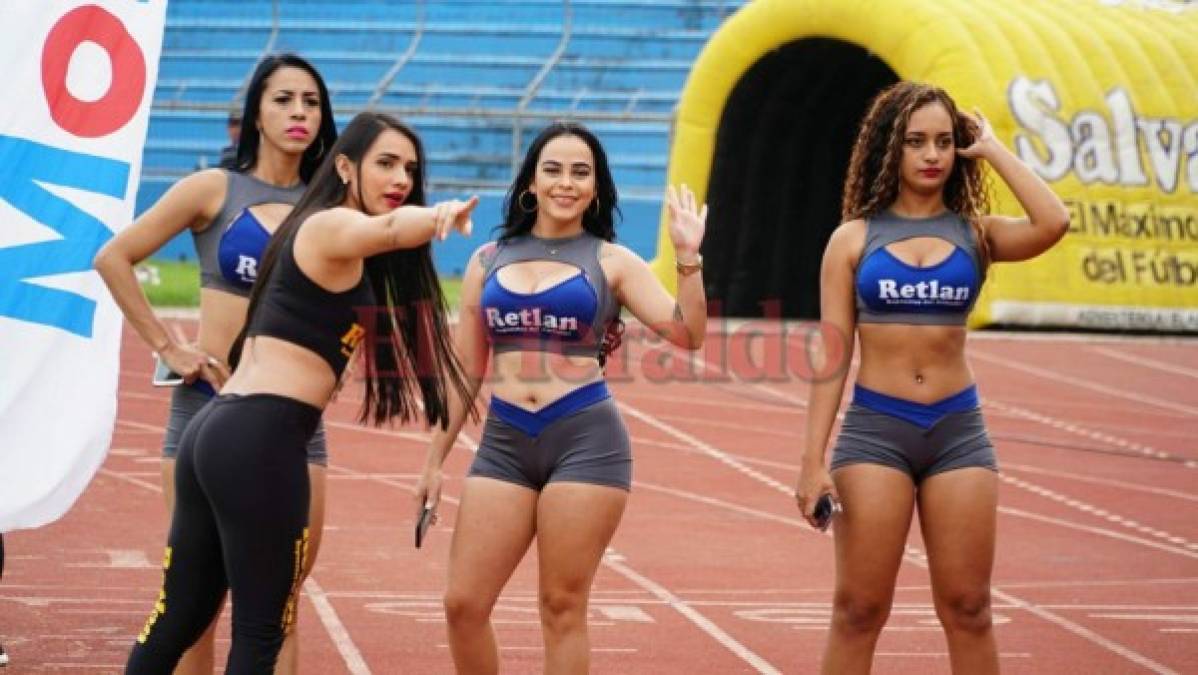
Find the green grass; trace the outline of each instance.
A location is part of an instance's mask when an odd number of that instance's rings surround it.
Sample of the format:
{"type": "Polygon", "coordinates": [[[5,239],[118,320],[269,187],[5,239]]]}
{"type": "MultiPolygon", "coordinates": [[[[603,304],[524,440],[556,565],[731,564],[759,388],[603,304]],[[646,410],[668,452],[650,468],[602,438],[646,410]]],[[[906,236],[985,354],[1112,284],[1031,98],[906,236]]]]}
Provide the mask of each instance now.
{"type": "Polygon", "coordinates": [[[441,283],[442,291],[444,294],[448,305],[451,311],[455,311],[459,308],[459,303],[461,287],[461,279],[457,277],[441,277],[441,283]]]}
{"type": "Polygon", "coordinates": [[[139,279],[151,305],[155,307],[199,307],[199,272],[197,263],[162,260],[148,260],[137,266],[139,279]]]}
{"type": "MultiPolygon", "coordinates": [[[[185,308],[199,306],[199,272],[197,263],[160,260],[149,260],[138,266],[142,286],[152,306],[156,307],[185,308]]],[[[451,309],[456,309],[459,301],[461,282],[460,278],[442,278],[442,288],[451,309]]]]}

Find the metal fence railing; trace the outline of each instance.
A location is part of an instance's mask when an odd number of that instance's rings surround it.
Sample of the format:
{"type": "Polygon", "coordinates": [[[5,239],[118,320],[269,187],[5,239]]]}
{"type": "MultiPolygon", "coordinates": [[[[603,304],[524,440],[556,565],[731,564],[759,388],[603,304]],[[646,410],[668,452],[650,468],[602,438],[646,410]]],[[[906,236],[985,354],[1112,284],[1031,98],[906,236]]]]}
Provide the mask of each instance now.
{"type": "MultiPolygon", "coordinates": [[[[389,104],[386,99],[403,72],[423,52],[429,21],[428,0],[413,2],[415,20],[404,23],[404,30],[412,33],[410,41],[378,79],[353,83],[353,90],[368,93],[360,103],[340,103],[334,98],[334,111],[340,116],[349,116],[365,110],[378,110],[406,118],[433,117],[448,119],[473,119],[493,129],[499,127],[509,130],[511,140],[508,161],[514,174],[522,158],[527,127],[532,123],[568,118],[588,124],[663,124],[671,134],[674,115],[672,104],[669,110],[661,110],[665,92],[644,88],[616,92],[580,85],[567,91],[553,90],[544,104],[537,105],[550,75],[560,66],[571,45],[574,29],[574,9],[571,0],[561,0],[562,18],[557,44],[523,86],[510,88],[516,103],[493,105],[486,104],[486,94],[496,91],[496,87],[479,85],[474,105],[448,105],[430,102],[436,98],[431,95],[416,104],[389,104]],[[651,101],[659,108],[647,110],[639,107],[651,101]],[[619,101],[618,107],[610,105],[613,100],[619,101]]],[[[224,112],[243,100],[253,70],[251,66],[240,80],[232,101],[197,100],[195,92],[201,85],[214,86],[212,81],[180,78],[169,93],[160,89],[154,102],[154,111],[205,112],[224,112]]],[[[274,51],[291,26],[309,30],[314,20],[283,16],[283,0],[270,0],[269,34],[254,62],[274,51]]],[[[702,11],[713,12],[722,20],[744,3],[733,0],[708,3],[702,11]]],[[[256,30],[264,30],[266,26],[261,16],[255,23],[256,30]]],[[[216,19],[218,23],[229,23],[229,19],[216,19]]],[[[461,89],[469,93],[470,84],[461,89]]]]}

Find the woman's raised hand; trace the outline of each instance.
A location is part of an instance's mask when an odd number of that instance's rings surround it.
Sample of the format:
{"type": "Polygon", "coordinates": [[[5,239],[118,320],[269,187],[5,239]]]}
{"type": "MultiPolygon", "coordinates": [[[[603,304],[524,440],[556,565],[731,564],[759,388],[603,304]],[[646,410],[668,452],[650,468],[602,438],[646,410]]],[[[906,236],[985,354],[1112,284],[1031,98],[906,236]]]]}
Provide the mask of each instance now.
{"type": "Polygon", "coordinates": [[[671,185],[667,192],[667,202],[670,212],[669,232],[677,254],[692,260],[699,250],[705,233],[705,223],[708,211],[706,203],[699,207],[692,191],[684,184],[677,189],[671,185]]]}
{"type": "Polygon", "coordinates": [[[968,146],[957,149],[957,153],[963,157],[970,158],[986,157],[986,153],[991,145],[997,143],[997,139],[989,123],[979,110],[975,109],[972,115],[962,112],[958,113],[974,130],[974,142],[968,146]]]}

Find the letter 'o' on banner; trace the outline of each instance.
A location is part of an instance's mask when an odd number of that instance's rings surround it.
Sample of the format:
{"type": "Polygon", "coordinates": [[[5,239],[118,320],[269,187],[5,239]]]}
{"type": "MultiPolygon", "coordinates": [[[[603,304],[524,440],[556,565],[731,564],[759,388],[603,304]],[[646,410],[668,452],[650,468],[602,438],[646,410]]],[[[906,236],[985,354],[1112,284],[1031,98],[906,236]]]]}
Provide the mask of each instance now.
{"type": "Polygon", "coordinates": [[[139,45],[115,16],[96,5],[86,5],[68,12],[53,27],[46,39],[41,62],[43,86],[53,120],[63,129],[80,137],[100,137],[119,130],[136,114],[144,94],[146,79],[146,65],[139,45]],[[112,63],[111,85],[104,96],[93,102],[80,100],[69,91],[66,81],[72,55],[82,42],[93,42],[106,51],[112,63]]]}

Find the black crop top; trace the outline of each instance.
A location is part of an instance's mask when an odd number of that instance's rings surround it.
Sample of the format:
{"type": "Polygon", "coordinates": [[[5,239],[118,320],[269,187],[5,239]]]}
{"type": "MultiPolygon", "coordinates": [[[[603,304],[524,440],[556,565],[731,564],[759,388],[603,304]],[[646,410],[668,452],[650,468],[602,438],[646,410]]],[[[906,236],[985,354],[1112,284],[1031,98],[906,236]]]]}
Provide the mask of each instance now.
{"type": "Polygon", "coordinates": [[[267,281],[254,315],[250,317],[246,337],[262,335],[287,341],[308,349],[322,357],[332,369],[336,378],[340,378],[354,350],[366,335],[359,310],[369,312],[375,303],[373,291],[365,271],[356,286],[344,292],[329,292],[306,276],[294,260],[294,235],[282,247],[276,268],[267,281]]]}

